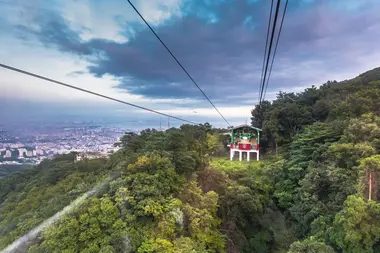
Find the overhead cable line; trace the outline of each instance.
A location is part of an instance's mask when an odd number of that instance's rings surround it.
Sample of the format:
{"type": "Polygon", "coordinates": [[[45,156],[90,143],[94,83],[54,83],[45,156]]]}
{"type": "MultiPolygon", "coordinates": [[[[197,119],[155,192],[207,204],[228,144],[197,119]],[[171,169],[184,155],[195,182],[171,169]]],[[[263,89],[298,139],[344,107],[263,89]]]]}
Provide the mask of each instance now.
{"type": "Polygon", "coordinates": [[[229,126],[231,126],[230,124],[217,108],[208,97],[205,93],[199,86],[196,82],[188,72],[179,61],[176,57],[162,40],[149,24],[142,15],[131,2],[130,0],[127,0],[128,2],[135,11],[140,17],[147,26],[151,31],[154,35],[160,42],[165,48],[173,58],[186,74],[203,95],[209,102],[224,120],[229,126]]]}
{"type": "Polygon", "coordinates": [[[260,90],[261,92],[261,87],[263,84],[263,79],[265,63],[265,60],[267,52],[268,42],[270,30],[271,21],[272,17],[272,13],[274,0],[272,0],[271,3],[269,18],[268,22],[267,33],[265,47],[265,52],[264,52],[262,68],[261,75],[259,91],[258,98],[258,102],[260,101],[260,97],[261,95],[260,90]]]}
{"type": "Polygon", "coordinates": [[[30,76],[44,80],[50,82],[63,86],[77,90],[97,96],[110,100],[127,105],[134,107],[154,113],[168,117],[175,119],[192,124],[199,124],[194,122],[187,120],[174,116],[156,111],[145,107],[134,104],[121,100],[97,93],[86,89],[80,88],[76,86],[71,85],[52,79],[26,71],[0,63],[0,67],[30,76]]]}
{"type": "Polygon", "coordinates": [[[274,61],[277,50],[278,45],[281,34],[282,29],[284,20],[286,13],[288,4],[288,0],[286,0],[286,1],[283,14],[277,38],[275,48],[273,55],[271,64],[267,81],[264,92],[263,99],[264,101],[265,99],[265,97],[269,81],[271,74],[274,61]]]}
{"type": "Polygon", "coordinates": [[[263,81],[260,92],[260,97],[259,104],[261,105],[263,95],[264,87],[264,86],[266,79],[268,69],[269,61],[271,54],[273,42],[274,36],[275,31],[277,22],[278,14],[281,1],[282,0],[278,0],[277,3],[276,8],[273,25],[272,28],[271,38],[270,41],[268,53],[267,57],[266,64],[263,81]]]}

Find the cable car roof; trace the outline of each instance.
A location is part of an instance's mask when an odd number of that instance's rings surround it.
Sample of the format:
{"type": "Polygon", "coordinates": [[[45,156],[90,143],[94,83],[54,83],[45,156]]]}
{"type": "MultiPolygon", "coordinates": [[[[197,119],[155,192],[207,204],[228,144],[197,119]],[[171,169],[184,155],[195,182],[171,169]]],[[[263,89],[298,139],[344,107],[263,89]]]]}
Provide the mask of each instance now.
{"type": "Polygon", "coordinates": [[[233,130],[241,128],[249,128],[254,129],[260,131],[261,131],[263,130],[255,127],[253,127],[247,124],[243,124],[238,126],[237,126],[231,129],[233,130]]]}

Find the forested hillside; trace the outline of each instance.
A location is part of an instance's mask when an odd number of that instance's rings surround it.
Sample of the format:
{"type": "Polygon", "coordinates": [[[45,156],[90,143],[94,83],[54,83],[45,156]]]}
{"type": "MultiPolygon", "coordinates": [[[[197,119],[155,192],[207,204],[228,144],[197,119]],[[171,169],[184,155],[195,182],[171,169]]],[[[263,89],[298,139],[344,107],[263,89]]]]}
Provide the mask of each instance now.
{"type": "Polygon", "coordinates": [[[252,123],[263,128],[266,144],[262,146],[267,152],[280,154],[283,162],[282,170],[276,171],[272,199],[285,216],[298,241],[291,245],[289,252],[347,252],[351,253],[368,252],[380,252],[380,205],[377,201],[379,194],[378,190],[380,165],[380,67],[352,79],[341,82],[328,82],[319,88],[312,87],[299,94],[287,93],[279,93],[277,99],[272,103],[267,102],[261,107],[256,107],[252,112],[252,123]]]}
{"type": "Polygon", "coordinates": [[[252,110],[252,125],[263,128],[262,161],[249,163],[227,160],[227,149],[222,135],[208,124],[198,125],[183,125],[178,129],[173,128],[163,132],[150,129],[142,131],[140,135],[126,133],[118,144],[122,148],[108,159],[75,161],[75,154],[65,155],[50,161],[45,161],[34,168],[12,174],[0,180],[0,250],[87,192],[92,193],[71,212],[46,229],[27,244],[19,248],[19,252],[41,253],[46,252],[131,252],[144,253],[247,252],[288,253],[333,252],[362,253],[380,252],[380,205],[377,201],[380,196],[379,185],[380,175],[380,67],[344,82],[328,82],[319,88],[313,87],[298,94],[280,92],[274,102],[266,102],[252,110]],[[95,191],[95,187],[111,177],[111,181],[95,191]]]}

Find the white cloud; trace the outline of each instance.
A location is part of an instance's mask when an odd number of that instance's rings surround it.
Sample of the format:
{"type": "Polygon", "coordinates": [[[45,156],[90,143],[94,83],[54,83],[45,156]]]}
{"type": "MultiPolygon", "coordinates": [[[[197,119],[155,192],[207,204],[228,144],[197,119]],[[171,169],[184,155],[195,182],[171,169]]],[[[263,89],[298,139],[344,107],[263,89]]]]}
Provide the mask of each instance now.
{"type": "MultiPolygon", "coordinates": [[[[128,22],[142,22],[140,18],[130,5],[126,0],[119,0],[97,1],[83,0],[79,1],[75,0],[68,0],[60,2],[62,11],[64,17],[68,19],[73,28],[76,30],[82,31],[82,39],[86,40],[94,38],[99,38],[108,39],[120,42],[124,42],[128,41],[125,31],[132,28],[127,26],[128,22]],[[83,29],[83,27],[89,28],[90,30],[83,29]]],[[[174,16],[180,15],[180,8],[181,0],[143,0],[132,2],[148,22],[153,25],[158,25],[174,16]]]]}
{"type": "MultiPolygon", "coordinates": [[[[161,112],[178,116],[194,116],[212,118],[217,118],[221,117],[214,108],[210,106],[211,107],[203,108],[173,108],[162,110],[159,111],[161,112]]],[[[218,109],[221,113],[224,116],[228,119],[229,118],[240,119],[238,118],[243,119],[249,116],[253,106],[217,106],[218,109]]]]}
{"type": "Polygon", "coordinates": [[[181,16],[180,5],[181,7],[182,0],[152,0],[148,1],[138,1],[136,4],[136,8],[141,9],[141,13],[148,22],[154,25],[158,25],[160,23],[165,21],[173,16],[181,16]]]}
{"type": "MultiPolygon", "coordinates": [[[[120,42],[124,42],[128,41],[125,31],[129,28],[125,26],[130,22],[142,22],[140,18],[135,12],[126,0],[104,0],[100,1],[82,0],[49,1],[39,0],[23,0],[13,1],[9,0],[0,3],[1,6],[0,11],[0,16],[12,25],[26,25],[30,28],[39,29],[35,23],[35,18],[43,12],[56,12],[61,14],[69,21],[69,25],[75,30],[81,33],[81,39],[86,40],[94,38],[99,38],[112,40],[120,42]]],[[[158,25],[174,16],[181,16],[180,7],[183,0],[141,0],[137,1],[131,1],[149,23],[153,25],[158,25]]]]}

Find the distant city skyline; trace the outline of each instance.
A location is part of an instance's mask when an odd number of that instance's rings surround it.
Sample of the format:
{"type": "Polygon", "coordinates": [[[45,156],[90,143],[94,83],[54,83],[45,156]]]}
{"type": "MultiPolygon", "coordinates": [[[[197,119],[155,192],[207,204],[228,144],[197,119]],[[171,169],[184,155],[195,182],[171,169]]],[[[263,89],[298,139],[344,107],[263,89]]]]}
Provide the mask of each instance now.
{"type": "Polygon", "coordinates": [[[5,164],[37,164],[47,158],[51,158],[57,155],[72,152],[77,152],[83,154],[87,154],[91,153],[105,156],[118,149],[114,145],[126,131],[134,131],[126,128],[96,126],[95,124],[86,124],[84,122],[80,125],[74,123],[65,125],[30,127],[21,125],[9,130],[0,128],[0,165],[5,164]]]}
{"type": "MultiPolygon", "coordinates": [[[[112,0],[89,1],[83,0],[51,1],[43,0],[39,1],[22,0],[18,1],[4,1],[0,3],[0,62],[126,101],[201,123],[207,122],[218,127],[227,126],[224,122],[142,22],[126,1],[112,0]]],[[[261,0],[221,1],[171,0],[134,0],[133,2],[232,125],[244,123],[250,116],[250,110],[257,104],[270,2],[261,0]]],[[[380,35],[380,0],[295,0],[290,2],[266,97],[270,100],[275,98],[277,91],[298,92],[312,85],[318,86],[329,80],[344,80],[379,66],[380,50],[378,46],[380,35]]],[[[27,121],[70,120],[74,117],[114,120],[137,121],[140,129],[160,124],[160,116],[100,99],[93,96],[5,70],[0,68],[0,124],[27,121]]]]}

